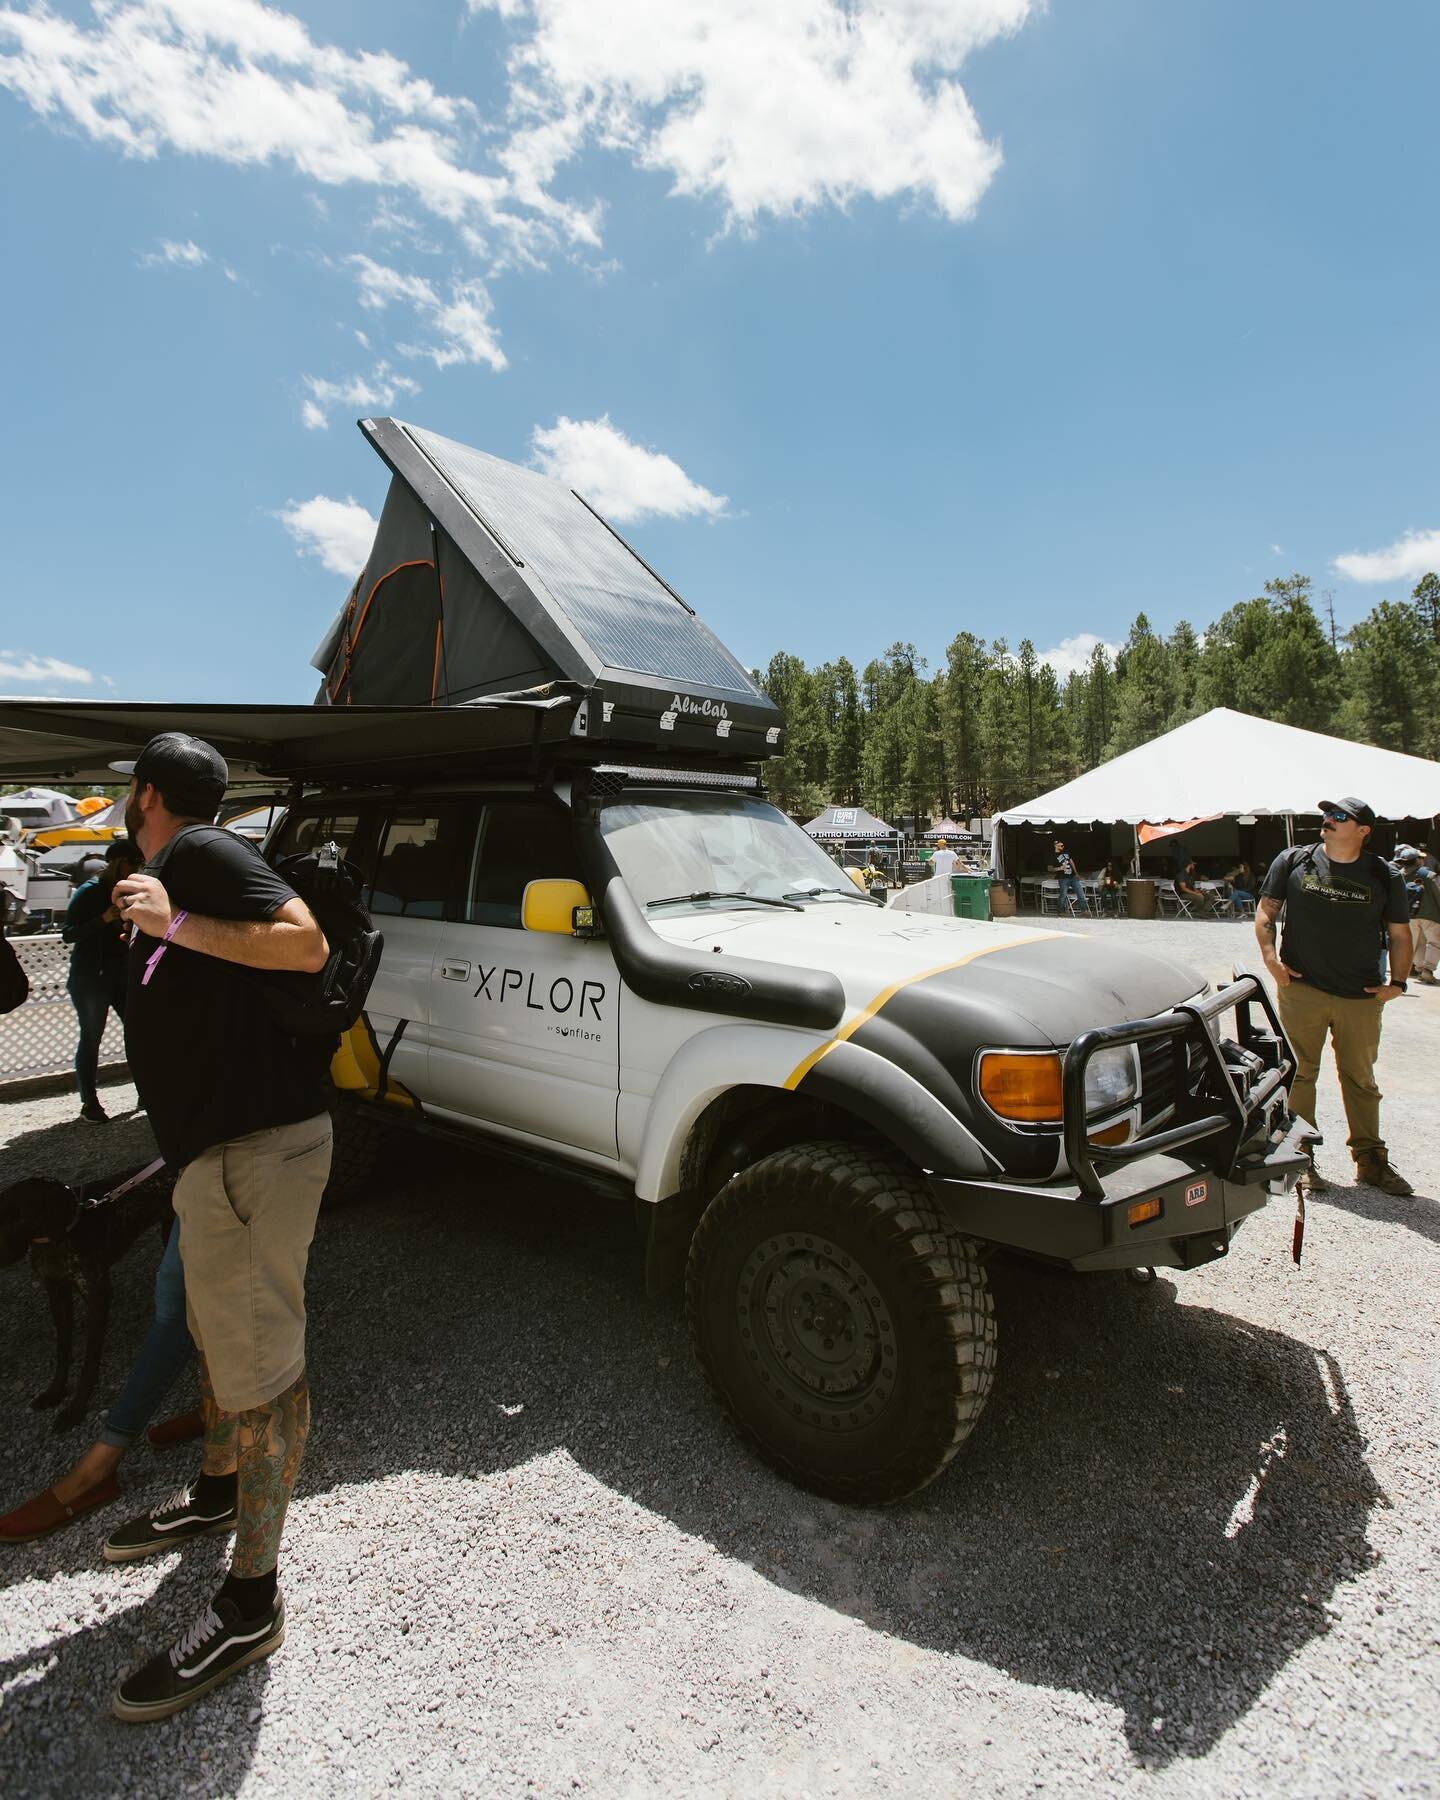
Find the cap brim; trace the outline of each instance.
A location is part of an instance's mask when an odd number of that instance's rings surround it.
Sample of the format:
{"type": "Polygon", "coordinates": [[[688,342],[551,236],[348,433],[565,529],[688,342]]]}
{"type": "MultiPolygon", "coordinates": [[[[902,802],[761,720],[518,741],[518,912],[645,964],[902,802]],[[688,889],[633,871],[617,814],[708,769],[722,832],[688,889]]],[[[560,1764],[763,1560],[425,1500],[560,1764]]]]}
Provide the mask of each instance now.
{"type": "Polygon", "coordinates": [[[109,763],[108,767],[113,771],[133,777],[137,764],[135,760],[130,761],[117,761],[109,763]]]}

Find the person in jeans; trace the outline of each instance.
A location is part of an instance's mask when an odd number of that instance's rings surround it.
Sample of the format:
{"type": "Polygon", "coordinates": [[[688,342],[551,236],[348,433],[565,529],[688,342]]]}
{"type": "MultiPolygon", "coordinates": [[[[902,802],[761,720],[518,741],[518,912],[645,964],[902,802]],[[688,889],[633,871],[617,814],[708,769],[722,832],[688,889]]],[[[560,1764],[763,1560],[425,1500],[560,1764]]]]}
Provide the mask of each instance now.
{"type": "Polygon", "coordinates": [[[125,935],[112,896],[116,881],[139,868],[140,858],[135,846],[124,838],[111,841],[99,866],[91,870],[73,891],[62,928],[62,941],[72,946],[66,987],[79,1022],[75,1068],[82,1118],[92,1123],[107,1123],[109,1118],[99,1100],[97,1082],[100,1049],[110,1009],[123,1017],[126,961],[125,935]]]}
{"type": "Polygon", "coordinates": [[[302,1460],[311,1415],[304,1354],[304,1285],[309,1247],[330,1161],[326,1039],[295,1039],[276,1026],[256,971],[320,971],[329,952],[323,933],[304,903],[243,839],[211,826],[229,779],[224,759],[204,741],[173,731],[152,739],[135,762],[113,765],[131,778],[125,820],[147,859],[144,871],[117,884],[115,902],[132,931],[125,1020],[127,1057],[162,1154],[178,1174],[174,1197],[190,1327],[197,1346],[205,1440],[200,1474],[165,1503],[119,1528],[104,1543],[105,1559],[119,1563],[146,1557],[194,1538],[236,1529],[230,1571],[208,1608],[176,1642],[122,1681],[111,1705],[116,1717],[133,1723],[170,1716],[281,1644],[285,1610],[278,1584],[278,1554],[287,1506],[302,1460]]]}
{"type": "MultiPolygon", "coordinates": [[[[1374,1079],[1384,1006],[1404,992],[1413,950],[1407,897],[1397,870],[1366,847],[1376,817],[1370,806],[1355,796],[1321,803],[1321,843],[1282,851],[1266,875],[1256,913],[1256,935],[1265,964],[1276,983],[1278,1015],[1294,1052],[1298,1070],[1289,1095],[1294,1112],[1314,1124],[1317,1073],[1327,1037],[1332,1041],[1358,1180],[1394,1195],[1409,1196],[1413,1188],[1390,1164],[1380,1129],[1380,1091],[1374,1079]],[[1382,945],[1388,943],[1390,965],[1388,981],[1381,976],[1382,945]],[[1276,932],[1283,915],[1284,934],[1277,948],[1276,932]]],[[[1314,1171],[1302,1178],[1315,1190],[1326,1185],[1314,1171]]]]}
{"type": "MultiPolygon", "coordinates": [[[[194,1353],[187,1321],[178,1227],[173,1223],[155,1279],[153,1320],[124,1387],[106,1415],[98,1439],[74,1465],[50,1487],[0,1518],[0,1543],[28,1541],[48,1533],[118,1497],[117,1469],[194,1353]]],[[[186,1413],[153,1429],[150,1439],[158,1448],[200,1435],[201,1425],[197,1416],[186,1413]]]]}
{"type": "Polygon", "coordinates": [[[1083,912],[1088,911],[1084,895],[1074,862],[1062,840],[1055,838],[1053,870],[1059,875],[1059,901],[1062,906],[1068,901],[1083,912]]]}

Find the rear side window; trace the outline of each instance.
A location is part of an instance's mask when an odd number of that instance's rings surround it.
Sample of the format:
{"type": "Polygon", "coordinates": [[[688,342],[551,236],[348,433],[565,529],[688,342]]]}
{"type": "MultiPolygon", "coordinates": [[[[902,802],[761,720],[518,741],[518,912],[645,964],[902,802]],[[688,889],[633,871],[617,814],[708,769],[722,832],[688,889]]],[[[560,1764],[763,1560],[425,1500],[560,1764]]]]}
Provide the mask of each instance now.
{"type": "Polygon", "coordinates": [[[559,805],[521,801],[488,805],[482,818],[464,917],[470,923],[519,929],[521,925],[521,902],[527,882],[547,878],[581,879],[568,811],[559,805]]]}
{"type": "Polygon", "coordinates": [[[468,844],[463,808],[457,803],[440,803],[393,810],[385,823],[367,902],[373,915],[443,919],[448,903],[463,887],[464,851],[468,844]]]}
{"type": "Polygon", "coordinates": [[[335,841],[344,857],[352,857],[360,826],[360,813],[357,809],[307,814],[291,813],[282,827],[275,844],[275,854],[277,858],[304,853],[328,841],[335,841]]]}

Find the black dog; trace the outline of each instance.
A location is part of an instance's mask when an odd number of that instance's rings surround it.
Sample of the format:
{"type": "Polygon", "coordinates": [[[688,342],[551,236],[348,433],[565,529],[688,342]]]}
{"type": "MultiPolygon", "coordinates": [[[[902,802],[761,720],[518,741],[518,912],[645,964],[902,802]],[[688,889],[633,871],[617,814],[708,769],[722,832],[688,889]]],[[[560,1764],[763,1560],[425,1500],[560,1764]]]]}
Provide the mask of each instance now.
{"type": "Polygon", "coordinates": [[[137,1170],[73,1187],[49,1178],[24,1179],[0,1194],[0,1267],[14,1266],[29,1251],[32,1270],[45,1287],[56,1332],[55,1379],[31,1404],[36,1410],[58,1406],[64,1397],[71,1365],[75,1294],[80,1295],[84,1310],[84,1351],[76,1392],[53,1420],[56,1432],[72,1427],[85,1416],[98,1376],[111,1295],[110,1270],[145,1231],[159,1225],[163,1242],[170,1225],[173,1176],[162,1166],[142,1181],[96,1206],[85,1203],[120,1190],[137,1170]]]}

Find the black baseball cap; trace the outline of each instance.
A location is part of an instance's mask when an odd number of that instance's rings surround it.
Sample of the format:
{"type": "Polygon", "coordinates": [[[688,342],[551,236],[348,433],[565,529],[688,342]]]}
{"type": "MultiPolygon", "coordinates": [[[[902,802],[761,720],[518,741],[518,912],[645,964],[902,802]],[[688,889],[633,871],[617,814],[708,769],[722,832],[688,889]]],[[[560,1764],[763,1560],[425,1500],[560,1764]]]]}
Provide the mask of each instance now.
{"type": "Polygon", "coordinates": [[[114,771],[157,786],[173,812],[212,820],[218,810],[229,782],[228,766],[215,748],[202,740],[180,732],[166,732],[153,737],[134,761],[115,761],[109,765],[114,771]]]}
{"type": "Polygon", "coordinates": [[[1317,808],[1322,814],[1328,811],[1343,811],[1360,824],[1373,827],[1376,823],[1376,815],[1372,807],[1355,795],[1335,800],[1322,800],[1317,808]]]}

